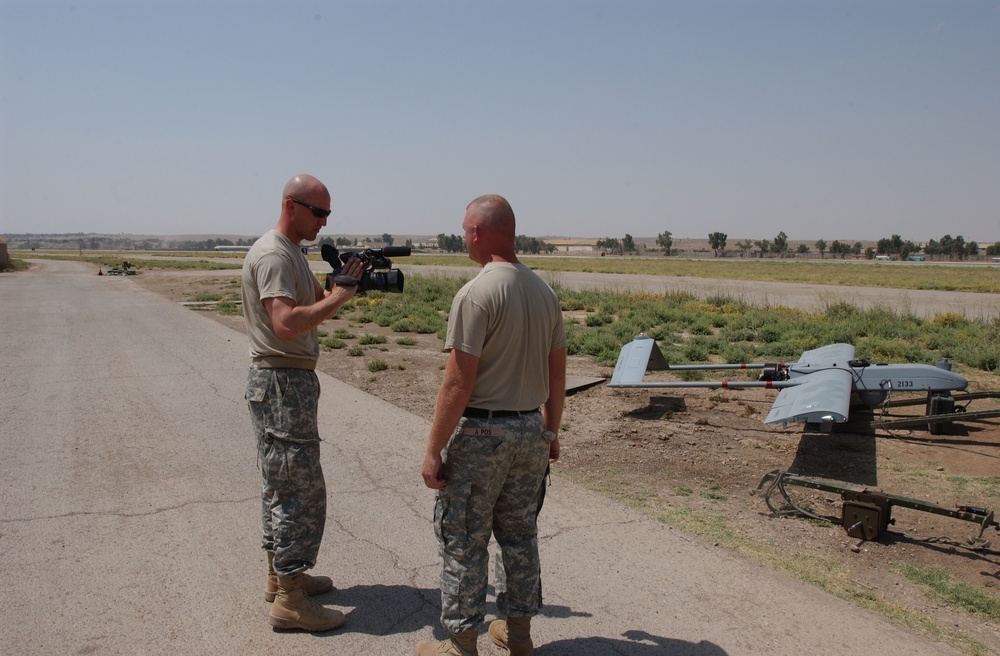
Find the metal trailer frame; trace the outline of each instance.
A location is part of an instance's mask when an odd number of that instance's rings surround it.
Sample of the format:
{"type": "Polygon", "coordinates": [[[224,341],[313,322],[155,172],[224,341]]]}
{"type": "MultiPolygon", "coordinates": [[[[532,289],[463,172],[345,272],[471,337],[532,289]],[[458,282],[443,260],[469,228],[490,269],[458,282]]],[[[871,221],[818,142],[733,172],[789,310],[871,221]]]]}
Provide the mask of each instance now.
{"type": "Polygon", "coordinates": [[[781,470],[773,470],[765,475],[751,494],[755,495],[762,494],[769,509],[776,515],[795,514],[838,523],[836,518],[818,516],[801,508],[792,501],[784,487],[789,484],[829,492],[839,493],[843,501],[842,515],[839,520],[849,536],[865,541],[876,540],[884,534],[890,524],[895,524],[891,517],[891,507],[898,506],[976,523],[981,527],[978,536],[967,538],[969,547],[989,549],[992,543],[982,537],[991,526],[1000,532],[1000,525],[992,510],[962,505],[953,509],[914,499],[870,490],[865,487],[834,481],[827,481],[801,476],[781,470]],[[776,491],[781,494],[792,510],[780,510],[774,507],[769,497],[776,491]]]}

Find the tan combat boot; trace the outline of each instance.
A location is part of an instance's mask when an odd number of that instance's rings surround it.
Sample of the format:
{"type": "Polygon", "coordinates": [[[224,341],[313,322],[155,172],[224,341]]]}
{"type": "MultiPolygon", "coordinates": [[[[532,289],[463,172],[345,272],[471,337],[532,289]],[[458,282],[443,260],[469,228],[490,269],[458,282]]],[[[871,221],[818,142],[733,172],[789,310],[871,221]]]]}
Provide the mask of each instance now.
{"type": "MultiPolygon", "coordinates": [[[[312,576],[302,572],[302,586],[303,590],[307,595],[312,596],[324,593],[333,589],[333,582],[329,577],[323,576],[312,576]]],[[[264,597],[266,602],[273,602],[277,593],[278,587],[278,577],[273,567],[274,552],[267,551],[268,572],[265,585],[265,593],[264,597]]]]}
{"type": "Polygon", "coordinates": [[[530,635],[530,617],[510,617],[506,620],[494,620],[489,627],[489,635],[493,643],[509,651],[510,656],[533,656],[533,645],[530,635]]]}
{"type": "Polygon", "coordinates": [[[478,629],[471,629],[461,633],[452,635],[451,639],[443,641],[425,640],[418,643],[415,652],[416,656],[478,656],[477,642],[478,634],[478,629]]]}
{"type": "Polygon", "coordinates": [[[302,573],[289,576],[278,576],[278,588],[268,619],[270,625],[276,629],[300,629],[312,632],[328,631],[342,626],[346,621],[343,613],[334,609],[328,609],[307,596],[302,587],[302,573]]]}

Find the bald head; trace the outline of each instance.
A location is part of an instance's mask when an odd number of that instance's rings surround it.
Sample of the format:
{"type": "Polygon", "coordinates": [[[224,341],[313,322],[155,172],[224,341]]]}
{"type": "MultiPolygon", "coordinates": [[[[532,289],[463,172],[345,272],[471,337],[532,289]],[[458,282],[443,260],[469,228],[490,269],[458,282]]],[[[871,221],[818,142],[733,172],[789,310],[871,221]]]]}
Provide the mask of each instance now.
{"type": "Polygon", "coordinates": [[[491,261],[501,261],[517,263],[515,251],[515,220],[513,211],[507,200],[498,195],[486,195],[475,199],[468,205],[463,224],[466,244],[470,259],[484,265],[491,261]]]}
{"type": "Polygon", "coordinates": [[[491,194],[478,197],[467,206],[467,212],[477,220],[476,224],[482,229],[503,238],[508,238],[513,241],[515,237],[516,230],[514,212],[506,199],[499,195],[491,194]]]}
{"type": "Polygon", "coordinates": [[[305,174],[300,174],[289,180],[283,188],[281,210],[276,230],[287,237],[295,244],[299,244],[303,241],[311,241],[316,238],[320,229],[326,225],[330,206],[330,195],[326,186],[315,177],[305,174]]]}
{"type": "Polygon", "coordinates": [[[283,198],[290,197],[294,198],[311,197],[317,194],[328,194],[326,186],[316,178],[307,174],[298,174],[287,182],[283,190],[283,198]]]}

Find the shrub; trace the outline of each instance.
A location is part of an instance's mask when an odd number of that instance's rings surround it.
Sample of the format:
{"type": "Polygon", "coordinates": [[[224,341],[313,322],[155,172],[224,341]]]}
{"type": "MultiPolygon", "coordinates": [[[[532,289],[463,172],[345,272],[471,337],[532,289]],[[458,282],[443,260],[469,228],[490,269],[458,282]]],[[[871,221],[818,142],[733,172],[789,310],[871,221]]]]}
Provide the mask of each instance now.
{"type": "Polygon", "coordinates": [[[370,372],[375,372],[387,370],[389,366],[385,361],[378,358],[375,358],[367,363],[367,367],[370,372]]]}

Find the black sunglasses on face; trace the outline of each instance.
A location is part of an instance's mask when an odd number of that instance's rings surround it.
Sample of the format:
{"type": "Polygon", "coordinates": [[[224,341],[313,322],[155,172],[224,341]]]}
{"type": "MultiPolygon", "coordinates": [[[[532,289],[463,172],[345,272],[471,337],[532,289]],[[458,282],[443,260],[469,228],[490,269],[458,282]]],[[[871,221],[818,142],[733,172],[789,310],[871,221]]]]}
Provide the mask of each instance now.
{"type": "Polygon", "coordinates": [[[291,197],[286,197],[290,200],[309,209],[312,213],[312,214],[318,218],[326,218],[330,215],[332,210],[319,208],[305,203],[301,201],[291,197]]]}

